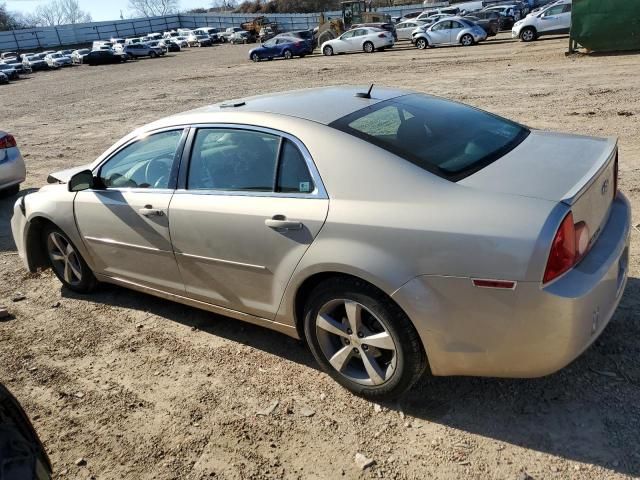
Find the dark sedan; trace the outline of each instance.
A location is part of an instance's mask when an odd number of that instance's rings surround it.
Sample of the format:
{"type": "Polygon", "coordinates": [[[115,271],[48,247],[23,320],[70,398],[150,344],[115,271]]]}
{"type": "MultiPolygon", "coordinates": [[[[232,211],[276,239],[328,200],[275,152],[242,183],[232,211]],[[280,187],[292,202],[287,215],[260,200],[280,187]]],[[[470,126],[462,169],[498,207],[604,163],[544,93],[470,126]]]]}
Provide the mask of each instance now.
{"type": "Polygon", "coordinates": [[[15,80],[19,79],[19,73],[17,69],[16,69],[11,65],[9,65],[4,63],[0,63],[0,72],[4,73],[10,80],[15,80]]]}
{"type": "Polygon", "coordinates": [[[499,23],[497,19],[483,19],[473,16],[466,16],[461,18],[463,18],[478,25],[479,26],[484,29],[488,37],[492,36],[496,36],[499,30],[499,23]]]}
{"type": "Polygon", "coordinates": [[[249,58],[255,62],[265,59],[281,58],[290,59],[296,56],[303,57],[307,54],[312,53],[313,49],[312,45],[308,41],[293,37],[280,37],[273,38],[263,43],[258,47],[251,49],[249,53],[249,58]]]}
{"type": "Polygon", "coordinates": [[[96,65],[111,64],[125,62],[127,61],[127,56],[123,54],[117,53],[110,50],[94,50],[85,57],[84,62],[92,66],[96,65]]]}
{"type": "Polygon", "coordinates": [[[473,12],[471,15],[481,20],[497,20],[500,31],[511,30],[515,21],[514,17],[510,16],[506,16],[497,11],[493,10],[483,10],[485,11],[473,12]]]}

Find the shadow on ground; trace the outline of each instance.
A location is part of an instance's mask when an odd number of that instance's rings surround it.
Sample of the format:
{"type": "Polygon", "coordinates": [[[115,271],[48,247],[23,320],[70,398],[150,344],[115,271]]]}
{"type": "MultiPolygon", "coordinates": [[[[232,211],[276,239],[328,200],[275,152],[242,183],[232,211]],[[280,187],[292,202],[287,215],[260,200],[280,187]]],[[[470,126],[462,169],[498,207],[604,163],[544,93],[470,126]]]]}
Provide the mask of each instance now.
{"type": "MultiPolygon", "coordinates": [[[[631,278],[620,307],[602,336],[575,362],[558,373],[544,378],[523,380],[457,377],[426,377],[397,403],[385,405],[390,409],[403,411],[408,415],[525,448],[547,453],[574,461],[598,465],[629,475],[640,475],[640,448],[637,441],[640,424],[640,351],[637,340],[640,335],[640,324],[633,315],[640,309],[640,280],[631,278]]],[[[144,310],[162,317],[269,353],[312,368],[318,367],[302,342],[263,328],[117,287],[104,285],[92,297],[82,297],[64,290],[63,296],[134,309],[144,310]]]]}

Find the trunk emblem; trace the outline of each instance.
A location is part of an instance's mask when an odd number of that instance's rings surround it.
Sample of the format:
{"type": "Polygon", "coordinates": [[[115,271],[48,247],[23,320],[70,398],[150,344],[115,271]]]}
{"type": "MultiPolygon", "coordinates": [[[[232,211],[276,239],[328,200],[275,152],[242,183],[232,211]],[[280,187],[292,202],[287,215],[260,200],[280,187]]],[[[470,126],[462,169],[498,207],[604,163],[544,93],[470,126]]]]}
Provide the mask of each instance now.
{"type": "Polygon", "coordinates": [[[609,185],[609,179],[606,179],[602,184],[601,189],[601,193],[602,195],[606,195],[608,191],[609,185]]]}

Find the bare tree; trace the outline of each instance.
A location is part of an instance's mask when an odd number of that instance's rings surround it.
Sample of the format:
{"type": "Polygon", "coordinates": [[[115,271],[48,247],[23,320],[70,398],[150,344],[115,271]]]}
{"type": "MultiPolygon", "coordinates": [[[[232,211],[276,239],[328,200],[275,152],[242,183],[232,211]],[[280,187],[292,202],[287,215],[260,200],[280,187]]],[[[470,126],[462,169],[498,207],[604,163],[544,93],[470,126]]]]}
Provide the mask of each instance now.
{"type": "Polygon", "coordinates": [[[233,10],[237,7],[238,3],[236,0],[211,0],[211,6],[214,10],[219,11],[233,10]]]}
{"type": "Polygon", "coordinates": [[[42,26],[50,26],[91,22],[92,19],[90,14],[80,9],[78,0],[54,0],[47,4],[39,5],[36,9],[33,15],[33,23],[42,26]]]}
{"type": "Polygon", "coordinates": [[[178,12],[179,6],[179,0],[129,0],[129,8],[135,15],[148,17],[165,15],[178,12]]]}

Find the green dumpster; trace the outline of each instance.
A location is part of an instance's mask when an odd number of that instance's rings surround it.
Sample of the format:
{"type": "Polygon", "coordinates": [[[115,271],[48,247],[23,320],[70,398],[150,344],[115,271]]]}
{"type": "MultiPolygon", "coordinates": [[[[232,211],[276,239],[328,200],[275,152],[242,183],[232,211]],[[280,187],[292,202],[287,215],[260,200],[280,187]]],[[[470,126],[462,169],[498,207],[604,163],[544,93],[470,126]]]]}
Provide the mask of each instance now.
{"type": "Polygon", "coordinates": [[[590,51],[602,52],[628,50],[640,50],[640,0],[572,0],[572,16],[571,39],[590,51]]]}

